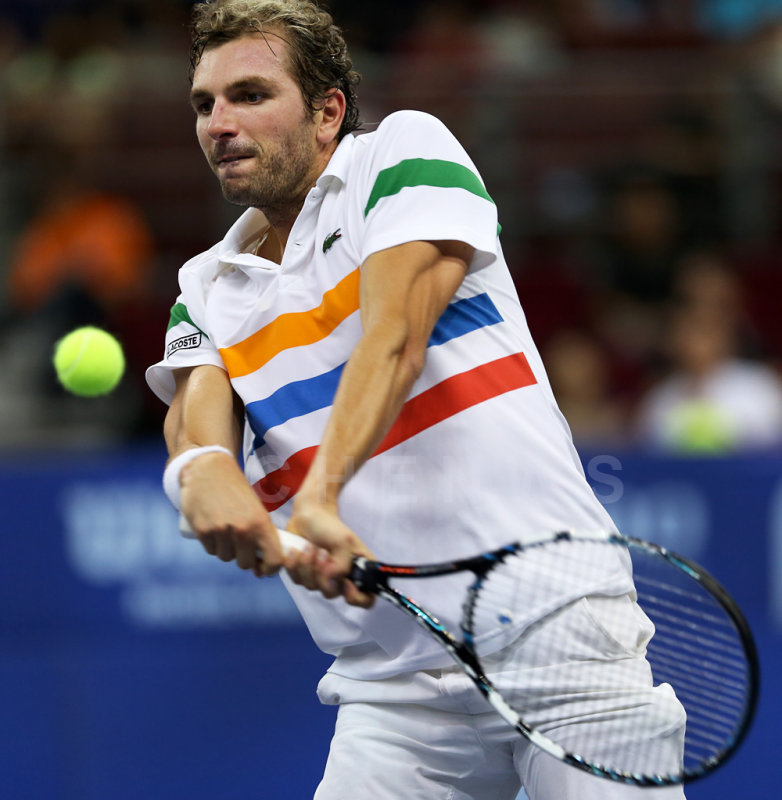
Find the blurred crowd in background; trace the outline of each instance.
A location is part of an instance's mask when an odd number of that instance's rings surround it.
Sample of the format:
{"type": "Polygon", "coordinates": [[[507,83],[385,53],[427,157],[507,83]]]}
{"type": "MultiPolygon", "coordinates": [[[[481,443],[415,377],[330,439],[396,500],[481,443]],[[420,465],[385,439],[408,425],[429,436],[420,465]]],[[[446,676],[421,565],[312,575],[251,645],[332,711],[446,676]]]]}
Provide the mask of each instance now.
{"type": "MultiPolygon", "coordinates": [[[[503,244],[530,326],[577,444],[592,451],[636,447],[679,453],[722,453],[782,447],[782,0],[334,0],[326,4],[345,31],[362,81],[360,97],[364,121],[372,122],[399,108],[425,109],[443,119],[470,152],[499,208],[503,244]]],[[[187,96],[187,20],[191,3],[184,0],[3,0],[0,23],[0,449],[91,445],[159,437],[165,408],[144,386],[143,368],[160,358],[168,313],[177,293],[176,272],[183,262],[220,239],[240,210],[225,203],[196,143],[187,96]],[[71,398],[58,386],[50,363],[57,337],[80,324],[100,324],[121,338],[129,366],[120,388],[105,399],[71,398]]]]}

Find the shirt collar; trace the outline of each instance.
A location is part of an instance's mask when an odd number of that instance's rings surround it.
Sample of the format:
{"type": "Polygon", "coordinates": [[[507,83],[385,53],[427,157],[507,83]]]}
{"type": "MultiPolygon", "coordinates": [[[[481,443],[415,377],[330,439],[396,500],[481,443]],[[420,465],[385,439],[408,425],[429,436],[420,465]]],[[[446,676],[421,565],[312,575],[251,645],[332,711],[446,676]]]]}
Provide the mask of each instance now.
{"type": "MultiPolygon", "coordinates": [[[[218,247],[218,257],[219,261],[218,274],[232,266],[253,267],[263,266],[269,269],[279,269],[278,265],[269,262],[247,251],[250,246],[260,238],[268,225],[268,221],[262,212],[251,207],[241,215],[229,230],[218,247]]],[[[343,138],[332,155],[324,170],[315,183],[318,190],[325,191],[335,180],[343,184],[347,180],[355,138],[352,133],[343,138]]]]}
{"type": "Polygon", "coordinates": [[[351,159],[351,154],[355,141],[355,137],[351,134],[343,137],[342,141],[338,145],[331,157],[323,172],[315,183],[319,189],[325,190],[335,179],[343,184],[346,183],[351,159]]]}
{"type": "Polygon", "coordinates": [[[272,269],[272,264],[248,251],[254,243],[257,243],[268,226],[268,221],[262,212],[254,208],[249,208],[241,215],[228,231],[218,247],[217,255],[219,262],[218,274],[228,268],[234,266],[265,266],[272,269]]]}

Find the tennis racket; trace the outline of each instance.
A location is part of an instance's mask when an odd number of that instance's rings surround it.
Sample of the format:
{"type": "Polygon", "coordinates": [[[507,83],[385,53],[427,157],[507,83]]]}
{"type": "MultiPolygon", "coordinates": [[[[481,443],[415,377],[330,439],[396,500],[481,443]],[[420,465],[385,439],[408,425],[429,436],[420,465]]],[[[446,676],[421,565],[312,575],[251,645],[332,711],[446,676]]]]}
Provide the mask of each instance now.
{"type": "MultiPolygon", "coordinates": [[[[724,588],[700,566],[658,545],[609,531],[603,532],[559,532],[522,543],[516,543],[469,558],[426,565],[392,565],[356,557],[349,578],[358,588],[383,598],[411,617],[440,643],[501,716],[530,742],[565,763],[610,780],[643,787],[683,784],[711,773],[735,752],[751,725],[758,695],[759,669],[755,644],[745,617],[724,588]],[[389,581],[427,580],[460,574],[466,579],[462,608],[438,611],[459,621],[449,630],[428,610],[391,585],[389,581]],[[551,697],[559,698],[552,711],[551,697]]],[[[283,551],[301,548],[305,541],[289,532],[279,531],[283,551]]]]}

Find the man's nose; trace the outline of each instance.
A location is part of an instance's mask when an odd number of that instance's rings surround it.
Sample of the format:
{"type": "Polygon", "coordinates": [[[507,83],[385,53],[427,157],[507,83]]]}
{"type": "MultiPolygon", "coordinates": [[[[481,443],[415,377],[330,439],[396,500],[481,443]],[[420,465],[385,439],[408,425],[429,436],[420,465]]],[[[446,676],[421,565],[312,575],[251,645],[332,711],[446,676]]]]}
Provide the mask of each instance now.
{"type": "Polygon", "coordinates": [[[234,136],[237,134],[237,128],[236,119],[230,104],[220,101],[215,101],[214,105],[211,112],[209,122],[207,129],[209,136],[216,140],[223,138],[234,136]]]}

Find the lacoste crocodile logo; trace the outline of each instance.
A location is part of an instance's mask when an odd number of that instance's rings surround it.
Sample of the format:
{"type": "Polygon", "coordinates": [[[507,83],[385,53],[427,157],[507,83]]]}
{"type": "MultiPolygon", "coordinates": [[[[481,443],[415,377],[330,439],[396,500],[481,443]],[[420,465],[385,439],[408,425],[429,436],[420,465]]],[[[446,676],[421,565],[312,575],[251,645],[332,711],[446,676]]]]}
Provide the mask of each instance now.
{"type": "Polygon", "coordinates": [[[333,245],[342,236],[340,227],[337,230],[327,236],[323,243],[323,253],[326,253],[333,245]]]}

